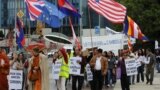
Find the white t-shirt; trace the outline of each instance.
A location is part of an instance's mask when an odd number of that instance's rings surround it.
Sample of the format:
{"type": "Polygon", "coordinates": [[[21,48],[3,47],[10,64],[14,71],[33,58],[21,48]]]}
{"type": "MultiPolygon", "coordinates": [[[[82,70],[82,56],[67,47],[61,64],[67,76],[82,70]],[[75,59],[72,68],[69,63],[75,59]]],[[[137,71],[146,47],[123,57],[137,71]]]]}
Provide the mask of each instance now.
{"type": "Polygon", "coordinates": [[[101,70],[101,57],[97,57],[96,63],[95,66],[95,70],[101,70]]]}

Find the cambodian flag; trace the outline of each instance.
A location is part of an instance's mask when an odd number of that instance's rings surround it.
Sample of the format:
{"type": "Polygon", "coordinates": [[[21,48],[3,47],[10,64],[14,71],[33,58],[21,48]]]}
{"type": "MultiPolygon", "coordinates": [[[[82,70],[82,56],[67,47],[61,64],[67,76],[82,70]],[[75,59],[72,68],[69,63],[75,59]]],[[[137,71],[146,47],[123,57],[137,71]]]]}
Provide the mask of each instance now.
{"type": "Polygon", "coordinates": [[[23,48],[23,47],[25,44],[25,40],[23,28],[23,24],[21,20],[17,17],[16,22],[16,27],[17,25],[16,32],[16,42],[18,46],[18,48],[23,48]]]}
{"type": "Polygon", "coordinates": [[[69,2],[66,0],[58,0],[59,9],[65,14],[69,16],[75,16],[80,18],[81,16],[78,12],[76,8],[69,2]]]}

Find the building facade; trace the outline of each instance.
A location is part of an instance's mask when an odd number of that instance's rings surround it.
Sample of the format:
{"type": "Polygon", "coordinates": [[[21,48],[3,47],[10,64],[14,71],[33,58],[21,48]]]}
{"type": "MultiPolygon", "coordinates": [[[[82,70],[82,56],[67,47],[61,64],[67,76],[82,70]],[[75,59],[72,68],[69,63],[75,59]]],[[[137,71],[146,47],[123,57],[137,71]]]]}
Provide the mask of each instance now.
{"type": "MultiPolygon", "coordinates": [[[[24,14],[23,19],[23,20],[25,27],[25,34],[27,31],[30,24],[30,28],[34,30],[31,31],[34,31],[36,27],[36,22],[32,22],[27,19],[26,12],[26,7],[24,1],[25,0],[0,0],[0,11],[1,9],[0,16],[0,28],[8,28],[9,26],[14,27],[15,25],[15,17],[16,13],[20,10],[22,10],[24,14]]],[[[96,26],[99,26],[99,21],[100,23],[100,27],[104,28],[109,25],[106,19],[105,19],[101,16],[99,19],[99,15],[92,10],[88,8],[87,1],[88,0],[83,0],[82,4],[80,4],[80,1],[82,0],[69,0],[77,9],[80,13],[80,7],[81,9],[82,21],[81,26],[82,24],[83,28],[90,28],[90,24],[92,29],[93,28],[96,26]],[[89,14],[91,18],[89,20],[89,14]]],[[[70,30],[69,21],[67,17],[62,20],[63,26],[59,28],[52,28],[52,31],[59,32],[61,32],[65,34],[70,36],[71,34],[71,29],[68,33],[69,28],[70,30]]],[[[75,28],[76,34],[79,35],[80,31],[80,19],[76,18],[77,17],[72,17],[72,21],[75,28]]],[[[57,0],[46,0],[52,3],[57,5],[57,0]]],[[[45,24],[46,28],[51,27],[47,25],[46,25],[45,24]]]]}

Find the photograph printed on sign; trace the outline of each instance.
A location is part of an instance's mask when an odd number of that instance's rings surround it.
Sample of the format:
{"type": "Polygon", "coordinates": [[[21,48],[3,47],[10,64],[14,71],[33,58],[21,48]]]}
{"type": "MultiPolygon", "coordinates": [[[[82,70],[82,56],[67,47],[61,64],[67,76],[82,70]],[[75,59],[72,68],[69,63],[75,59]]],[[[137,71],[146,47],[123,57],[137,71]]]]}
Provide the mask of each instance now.
{"type": "Polygon", "coordinates": [[[78,62],[77,64],[77,61],[81,62],[82,60],[82,58],[80,57],[72,57],[70,60],[70,74],[75,75],[80,75],[81,66],[78,62]]]}

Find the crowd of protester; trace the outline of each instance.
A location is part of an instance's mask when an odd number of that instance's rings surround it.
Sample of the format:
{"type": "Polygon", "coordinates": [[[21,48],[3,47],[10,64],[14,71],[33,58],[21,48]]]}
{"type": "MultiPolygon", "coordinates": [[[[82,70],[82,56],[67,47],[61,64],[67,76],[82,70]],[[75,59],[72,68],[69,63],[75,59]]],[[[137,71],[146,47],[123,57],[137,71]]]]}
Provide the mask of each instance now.
{"type": "MultiPolygon", "coordinates": [[[[65,50],[64,48],[60,48],[57,52],[54,52],[52,59],[53,65],[57,60],[61,60],[62,62],[59,75],[60,76],[59,80],[56,80],[57,90],[68,90],[67,86],[70,81],[72,84],[72,90],[83,90],[84,85],[85,86],[84,82],[86,82],[88,88],[89,86],[91,90],[102,90],[102,88],[107,88],[105,89],[112,88],[116,85],[117,80],[121,79],[120,80],[121,86],[121,90],[130,90],[130,85],[138,83],[144,83],[152,85],[153,84],[155,67],[157,71],[157,73],[160,73],[160,54],[159,50],[156,50],[154,54],[150,49],[140,49],[136,51],[132,52],[128,50],[119,50],[119,53],[116,57],[115,54],[111,51],[103,51],[103,49],[97,48],[92,48],[91,50],[83,51],[82,50],[82,46],[81,48],[77,47],[74,47],[73,50],[65,50]],[[127,73],[125,64],[125,60],[129,58],[133,58],[136,60],[140,60],[141,65],[137,67],[137,75],[128,76],[127,73]],[[80,75],[72,75],[69,73],[69,69],[70,59],[73,57],[81,57],[82,59],[81,61],[77,61],[77,64],[81,65],[80,75]],[[91,81],[87,81],[86,78],[86,70],[85,68],[88,63],[90,65],[93,76],[93,80],[91,81]],[[150,60],[149,63],[144,62],[147,60],[150,60]],[[120,77],[117,76],[117,73],[120,73],[120,77]],[[120,69],[120,71],[117,70],[120,69]]],[[[37,48],[34,48],[30,58],[26,57],[24,53],[20,53],[14,52],[9,60],[5,53],[0,48],[0,78],[1,76],[0,81],[0,90],[8,90],[7,76],[9,73],[9,69],[18,70],[22,70],[23,72],[23,90],[49,90],[49,75],[48,60],[47,56],[43,53],[37,48]]]]}

